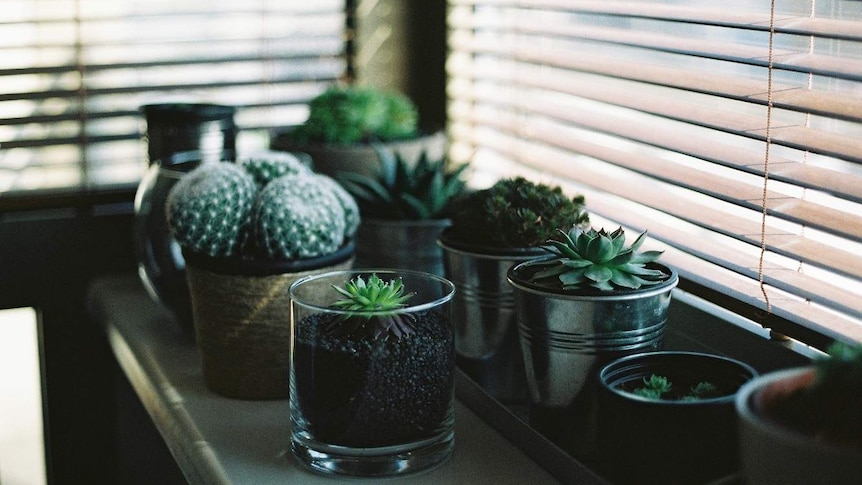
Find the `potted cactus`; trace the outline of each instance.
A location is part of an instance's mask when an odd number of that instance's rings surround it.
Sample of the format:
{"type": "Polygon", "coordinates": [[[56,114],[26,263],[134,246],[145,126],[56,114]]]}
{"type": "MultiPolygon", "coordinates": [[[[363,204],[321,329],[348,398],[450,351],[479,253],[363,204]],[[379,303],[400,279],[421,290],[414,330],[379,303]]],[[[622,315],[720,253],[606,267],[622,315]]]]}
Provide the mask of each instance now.
{"type": "Polygon", "coordinates": [[[603,472],[615,483],[643,483],[644,470],[649,470],[650,479],[657,483],[708,483],[733,473],[738,469],[736,419],[734,401],[737,391],[757,374],[752,367],[742,362],[722,356],[693,352],[663,351],[640,353],[619,358],[604,366],[599,373],[598,441],[603,472]]]}
{"type": "Polygon", "coordinates": [[[290,287],[292,325],[294,332],[291,350],[290,386],[292,450],[301,463],[324,473],[370,476],[409,473],[437,464],[451,454],[454,442],[454,335],[451,315],[452,283],[436,275],[406,270],[333,271],[301,278],[290,287]]]}
{"type": "Polygon", "coordinates": [[[862,345],[834,344],[829,348],[828,355],[805,367],[774,371],[764,374],[745,385],[736,396],[736,410],[739,417],[739,443],[743,477],[747,483],[770,484],[817,484],[824,483],[840,485],[858,483],[862,474],[862,345]]]}
{"type": "Polygon", "coordinates": [[[624,229],[620,228],[612,232],[574,227],[558,230],[555,238],[549,239],[544,247],[551,255],[518,264],[508,271],[508,281],[513,287],[517,320],[530,398],[531,419],[537,422],[537,426],[555,434],[552,438],[564,446],[583,445],[576,453],[585,453],[594,447],[596,376],[600,367],[613,359],[630,353],[657,350],[662,344],[672,290],[678,282],[678,275],[673,269],[658,263],[661,251],[638,251],[647,236],[644,231],[627,247],[624,229]]]}
{"type": "Polygon", "coordinates": [[[242,159],[237,163],[205,163],[189,173],[171,189],[166,204],[166,214],[171,233],[183,251],[192,303],[192,316],[197,344],[202,354],[204,379],[210,389],[230,397],[253,399],[286,398],[288,393],[288,350],[290,339],[287,290],[291,282],[304,275],[336,268],[350,268],[354,250],[352,238],[359,223],[358,208],[350,195],[331,178],[314,173],[289,154],[265,153],[259,156],[242,159]]]}
{"type": "Polygon", "coordinates": [[[362,219],[356,238],[357,265],[365,267],[408,268],[443,276],[442,250],[436,242],[442,230],[451,224],[448,214],[451,207],[450,202],[466,192],[466,184],[462,177],[466,164],[448,168],[445,158],[431,160],[423,150],[414,166],[409,165],[404,157],[380,144],[375,144],[380,166],[377,177],[351,172],[340,173],[338,180],[357,201],[362,219]]]}
{"type": "Polygon", "coordinates": [[[444,156],[446,145],[445,135],[441,132],[428,135],[421,134],[418,127],[418,111],[413,101],[401,93],[386,91],[370,87],[333,85],[309,102],[309,115],[305,122],[291,130],[277,134],[271,143],[271,149],[305,153],[312,157],[314,170],[335,178],[340,172],[354,172],[370,176],[376,175],[378,165],[377,156],[371,142],[384,143],[411,163],[415,162],[424,150],[434,159],[444,156]]]}
{"type": "Polygon", "coordinates": [[[438,242],[443,249],[444,270],[447,278],[454,282],[459,291],[455,298],[456,345],[459,366],[497,398],[506,402],[523,401],[526,396],[523,371],[514,319],[514,295],[506,280],[506,272],[513,264],[545,254],[540,246],[560,227],[585,224],[588,220],[582,196],[571,197],[564,194],[561,188],[533,182],[521,177],[499,180],[490,188],[464,195],[452,203],[452,225],[443,231],[438,242]]]}

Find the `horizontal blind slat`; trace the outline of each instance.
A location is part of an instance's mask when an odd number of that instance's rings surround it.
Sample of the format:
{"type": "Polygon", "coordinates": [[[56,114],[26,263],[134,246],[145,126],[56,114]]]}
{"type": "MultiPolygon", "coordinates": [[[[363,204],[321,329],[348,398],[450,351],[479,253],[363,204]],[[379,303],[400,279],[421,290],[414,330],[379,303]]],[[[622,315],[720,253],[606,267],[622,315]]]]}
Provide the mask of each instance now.
{"type": "MultiPolygon", "coordinates": [[[[766,32],[769,28],[770,16],[767,7],[757,11],[742,11],[723,9],[706,9],[680,5],[598,0],[545,0],[526,3],[512,0],[486,0],[474,1],[456,0],[449,3],[456,5],[487,5],[496,7],[543,10],[555,10],[563,12],[658,20],[733,28],[766,32]]],[[[777,33],[820,37],[829,39],[862,40],[862,34],[856,22],[827,18],[819,18],[792,13],[783,13],[779,10],[776,16],[774,28],[777,33]]]]}

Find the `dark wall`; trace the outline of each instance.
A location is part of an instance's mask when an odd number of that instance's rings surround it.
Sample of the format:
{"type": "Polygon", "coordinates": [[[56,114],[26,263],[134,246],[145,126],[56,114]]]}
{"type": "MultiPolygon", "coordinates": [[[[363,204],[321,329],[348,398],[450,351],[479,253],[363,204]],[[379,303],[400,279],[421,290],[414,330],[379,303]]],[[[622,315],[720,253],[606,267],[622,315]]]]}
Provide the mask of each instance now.
{"type": "Polygon", "coordinates": [[[49,483],[117,483],[116,403],[116,365],[103,332],[88,320],[84,306],[84,297],[88,282],[98,275],[135,269],[131,241],[132,227],[131,200],[134,194],[127,192],[124,203],[104,205],[82,201],[68,208],[9,211],[0,213],[0,308],[31,306],[39,311],[46,443],[49,483]]]}

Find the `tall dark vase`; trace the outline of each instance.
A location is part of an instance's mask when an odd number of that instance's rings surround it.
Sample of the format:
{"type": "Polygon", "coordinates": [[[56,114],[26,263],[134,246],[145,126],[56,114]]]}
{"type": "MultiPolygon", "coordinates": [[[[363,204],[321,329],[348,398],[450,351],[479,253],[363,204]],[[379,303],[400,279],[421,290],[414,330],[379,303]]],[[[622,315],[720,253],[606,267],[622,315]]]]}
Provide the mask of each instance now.
{"type": "Polygon", "coordinates": [[[164,207],[171,188],[188,172],[204,162],[233,161],[235,157],[236,126],[233,119],[235,108],[221,105],[174,103],[142,106],[147,123],[146,139],[149,166],[137,190],[135,201],[134,243],[139,275],[150,296],[173,312],[183,330],[193,335],[190,297],[185,275],[185,263],[180,248],[169,232],[164,207]]]}

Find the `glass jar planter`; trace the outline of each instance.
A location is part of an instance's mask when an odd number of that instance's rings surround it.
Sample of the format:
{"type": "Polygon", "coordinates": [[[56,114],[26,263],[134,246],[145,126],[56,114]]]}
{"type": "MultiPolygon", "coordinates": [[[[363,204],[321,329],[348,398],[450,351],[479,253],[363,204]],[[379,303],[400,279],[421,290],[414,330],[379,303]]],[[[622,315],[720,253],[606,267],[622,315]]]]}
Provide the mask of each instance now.
{"type": "Polygon", "coordinates": [[[454,285],[446,279],[427,273],[402,270],[356,270],[333,272],[301,278],[290,287],[292,336],[290,373],[290,400],[292,432],[292,450],[301,463],[320,472],[358,476],[385,476],[417,471],[440,463],[450,455],[454,444],[454,336],[451,307],[454,285]],[[383,281],[401,280],[407,293],[415,293],[404,307],[386,311],[351,311],[332,307],[341,296],[332,286],[342,287],[359,276],[366,280],[375,274],[383,281]],[[375,325],[379,318],[409,321],[411,329],[405,332],[385,330],[381,333],[365,330],[365,325],[375,325]]]}

